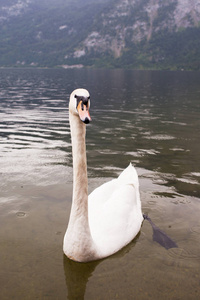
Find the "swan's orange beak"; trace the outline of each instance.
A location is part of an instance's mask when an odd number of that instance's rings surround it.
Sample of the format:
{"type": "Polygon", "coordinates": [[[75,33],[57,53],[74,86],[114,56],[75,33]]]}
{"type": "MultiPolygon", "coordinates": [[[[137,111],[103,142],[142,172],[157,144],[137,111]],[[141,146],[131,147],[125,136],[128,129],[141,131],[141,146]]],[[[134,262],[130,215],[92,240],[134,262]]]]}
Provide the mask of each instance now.
{"type": "Polygon", "coordinates": [[[89,106],[87,102],[87,104],[83,104],[83,101],[80,101],[77,107],[77,108],[79,115],[80,118],[82,122],[84,122],[86,124],[90,123],[92,119],[91,118],[89,112],[89,106]]]}

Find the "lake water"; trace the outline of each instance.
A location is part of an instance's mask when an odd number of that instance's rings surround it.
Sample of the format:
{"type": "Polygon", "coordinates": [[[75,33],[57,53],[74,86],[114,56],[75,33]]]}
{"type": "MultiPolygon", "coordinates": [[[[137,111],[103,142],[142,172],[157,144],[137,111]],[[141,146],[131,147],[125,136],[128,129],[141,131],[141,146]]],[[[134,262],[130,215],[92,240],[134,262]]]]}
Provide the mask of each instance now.
{"type": "Polygon", "coordinates": [[[0,299],[85,299],[89,300],[120,299],[197,299],[200,295],[200,156],[200,72],[166,72],[110,70],[54,70],[0,69],[0,137],[1,175],[0,208],[0,299]],[[118,253],[102,261],[85,264],[76,263],[67,259],[62,252],[62,242],[69,218],[72,190],[72,163],[69,124],[68,119],[68,101],[70,93],[77,87],[87,88],[91,95],[91,111],[92,123],[87,126],[87,146],[89,191],[106,181],[116,177],[131,161],[135,166],[139,175],[142,206],[143,212],[149,215],[156,225],[166,232],[178,244],[178,248],[167,250],[152,240],[152,228],[148,222],[144,221],[140,233],[135,240],[118,253]]]}

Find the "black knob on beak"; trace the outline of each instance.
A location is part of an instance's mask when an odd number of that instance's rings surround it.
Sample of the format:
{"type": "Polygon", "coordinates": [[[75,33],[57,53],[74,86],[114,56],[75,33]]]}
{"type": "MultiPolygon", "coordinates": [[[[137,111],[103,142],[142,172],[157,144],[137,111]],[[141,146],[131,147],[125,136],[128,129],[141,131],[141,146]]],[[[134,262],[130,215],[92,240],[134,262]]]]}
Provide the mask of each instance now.
{"type": "Polygon", "coordinates": [[[90,120],[86,117],[84,121],[82,121],[86,124],[89,124],[91,120],[90,120]]]}

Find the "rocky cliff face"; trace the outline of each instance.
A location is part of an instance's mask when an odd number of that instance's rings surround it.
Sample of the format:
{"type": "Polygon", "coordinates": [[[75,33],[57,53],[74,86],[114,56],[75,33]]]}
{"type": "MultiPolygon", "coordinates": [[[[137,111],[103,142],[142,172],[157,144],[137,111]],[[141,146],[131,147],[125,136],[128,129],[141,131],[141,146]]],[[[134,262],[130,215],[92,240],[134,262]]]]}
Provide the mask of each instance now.
{"type": "Polygon", "coordinates": [[[0,6],[0,21],[10,20],[8,19],[12,17],[14,16],[17,16],[21,14],[25,13],[32,1],[33,0],[23,0],[7,1],[3,0],[0,6]]]}
{"type": "Polygon", "coordinates": [[[166,1],[160,0],[117,0],[109,8],[107,12],[103,12],[98,19],[98,24],[96,24],[97,29],[90,32],[85,40],[83,41],[81,46],[74,52],[74,56],[77,57],[85,56],[89,52],[102,52],[109,51],[116,57],[120,57],[123,51],[128,45],[141,42],[143,40],[149,41],[153,34],[163,30],[167,30],[172,32],[176,32],[185,28],[192,27],[198,27],[200,23],[200,0],[170,0],[166,1]]]}
{"type": "Polygon", "coordinates": [[[68,0],[1,0],[0,7],[0,24],[1,28],[0,35],[0,66],[52,66],[75,65],[141,68],[200,69],[200,0],[194,0],[68,0]]]}

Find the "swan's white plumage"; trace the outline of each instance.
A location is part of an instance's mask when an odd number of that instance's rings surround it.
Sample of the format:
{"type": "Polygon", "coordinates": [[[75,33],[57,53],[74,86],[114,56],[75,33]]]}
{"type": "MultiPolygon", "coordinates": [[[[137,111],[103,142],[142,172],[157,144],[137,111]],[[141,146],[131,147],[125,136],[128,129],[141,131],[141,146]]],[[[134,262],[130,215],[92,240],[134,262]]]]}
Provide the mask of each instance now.
{"type": "Polygon", "coordinates": [[[73,157],[73,165],[74,179],[72,207],[68,227],[64,239],[63,249],[65,254],[70,258],[77,261],[84,262],[103,258],[113,254],[128,244],[139,233],[143,219],[139,191],[139,185],[137,173],[135,169],[131,164],[121,173],[117,179],[114,179],[102,185],[93,191],[88,198],[87,193],[87,172],[86,163],[85,140],[85,124],[81,122],[77,110],[77,95],[82,96],[89,99],[89,93],[83,89],[78,89],[71,94],[70,99],[69,111],[72,141],[73,157]]]}
{"type": "Polygon", "coordinates": [[[139,191],[138,177],[134,167],[130,164],[120,175],[117,179],[109,181],[93,191],[89,196],[88,202],[89,220],[89,224],[93,240],[103,255],[107,256],[116,252],[129,243],[139,232],[143,218],[141,210],[141,205],[139,191]]]}

